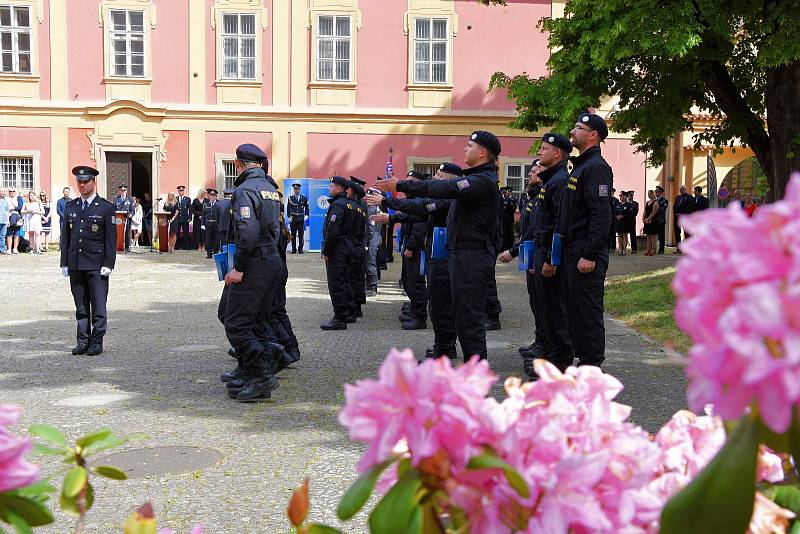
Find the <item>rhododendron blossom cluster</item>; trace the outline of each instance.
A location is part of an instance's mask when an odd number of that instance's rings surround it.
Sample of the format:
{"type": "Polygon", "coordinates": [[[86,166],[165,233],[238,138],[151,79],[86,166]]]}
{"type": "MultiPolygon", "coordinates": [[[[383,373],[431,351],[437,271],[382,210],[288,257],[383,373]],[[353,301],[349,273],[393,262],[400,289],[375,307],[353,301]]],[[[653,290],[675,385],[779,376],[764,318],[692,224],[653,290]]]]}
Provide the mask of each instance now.
{"type": "Polygon", "coordinates": [[[800,175],[795,174],[788,185],[784,200],[759,207],[750,218],[736,201],[724,210],[713,209],[681,217],[681,224],[692,237],[681,243],[682,257],[672,284],[678,298],[675,315],[678,326],[692,338],[693,346],[689,352],[689,406],[698,411],[706,404],[713,404],[715,412],[724,419],[738,419],[753,403],[767,426],[777,433],[784,433],[790,425],[792,409],[800,403],[800,214],[800,175]]]}
{"type": "Polygon", "coordinates": [[[6,427],[17,422],[21,414],[21,408],[17,406],[5,405],[0,405],[0,492],[8,491],[30,485],[39,479],[39,468],[25,460],[24,456],[28,453],[32,446],[31,440],[18,437],[8,431],[6,427]]]}
{"type": "MultiPolygon", "coordinates": [[[[363,380],[346,388],[346,403],[339,417],[353,439],[367,443],[367,449],[358,466],[360,473],[393,456],[408,458],[426,477],[427,482],[445,490],[448,500],[444,508],[459,509],[469,518],[470,531],[483,533],[532,532],[657,532],[660,513],[667,500],[685,485],[714,457],[726,440],[721,419],[680,411],[654,437],[627,421],[631,408],[612,401],[622,389],[621,382],[593,367],[570,368],[563,374],[546,361],[537,360],[534,367],[541,380],[524,384],[512,377],[505,382],[507,397],[501,402],[486,397],[496,379],[485,362],[477,359],[454,369],[446,357],[417,364],[411,351],[392,351],[381,366],[378,380],[363,380]],[[514,468],[529,487],[528,497],[523,497],[500,469],[469,469],[469,458],[489,452],[514,468]]],[[[771,481],[782,480],[781,458],[763,447],[759,460],[759,478],[771,481]]],[[[384,488],[396,481],[396,473],[388,474],[384,488]]]]}

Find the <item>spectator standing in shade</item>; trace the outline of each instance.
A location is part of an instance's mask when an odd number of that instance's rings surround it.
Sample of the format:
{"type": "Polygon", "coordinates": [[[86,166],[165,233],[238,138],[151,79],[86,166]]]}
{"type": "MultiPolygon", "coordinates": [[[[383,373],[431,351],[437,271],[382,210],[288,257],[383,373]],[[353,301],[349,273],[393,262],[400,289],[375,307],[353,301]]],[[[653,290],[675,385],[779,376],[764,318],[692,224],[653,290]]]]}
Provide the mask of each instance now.
{"type": "Polygon", "coordinates": [[[178,195],[175,200],[176,206],[176,242],[174,248],[180,250],[191,250],[191,243],[189,233],[189,224],[191,220],[191,201],[188,197],[184,196],[185,186],[181,185],[177,186],[178,195]]]}
{"type": "Polygon", "coordinates": [[[709,204],[708,198],[702,195],[702,189],[699,185],[694,188],[694,204],[693,211],[698,212],[709,208],[709,204]]]}
{"type": "Polygon", "coordinates": [[[0,254],[10,254],[10,252],[6,246],[6,235],[8,227],[8,221],[9,213],[8,202],[6,196],[6,189],[0,189],[0,254]]]}
{"type": "Polygon", "coordinates": [[[6,198],[8,205],[8,214],[9,220],[7,229],[6,246],[9,251],[13,254],[17,255],[20,237],[19,232],[23,224],[22,215],[21,213],[24,202],[23,198],[17,194],[15,188],[10,188],[6,198]]]}
{"type": "Polygon", "coordinates": [[[57,201],[56,210],[57,214],[59,218],[59,224],[61,224],[63,220],[65,207],[67,203],[72,200],[71,195],[71,191],[70,187],[64,187],[62,191],[62,197],[57,201]]]}
{"type": "Polygon", "coordinates": [[[177,220],[178,216],[178,209],[176,196],[174,192],[169,192],[166,201],[162,207],[162,211],[170,214],[169,223],[168,252],[173,252],[175,249],[177,240],[178,228],[179,224],[177,220]]]}
{"type": "MultiPolygon", "coordinates": [[[[675,238],[676,247],[678,246],[682,238],[682,231],[679,220],[682,215],[689,214],[694,211],[694,200],[691,195],[689,195],[685,186],[681,185],[679,189],[679,195],[676,196],[673,208],[673,227],[675,238]]],[[[682,253],[677,248],[675,253],[682,253]]]]}
{"type": "Polygon", "coordinates": [[[744,210],[750,218],[752,217],[757,208],[756,199],[752,195],[748,195],[745,200],[744,210]]]}
{"type": "Polygon", "coordinates": [[[41,252],[47,252],[49,243],[49,237],[51,232],[52,224],[51,208],[49,199],[46,192],[43,189],[40,193],[39,198],[44,211],[42,218],[42,231],[40,237],[40,248],[41,252]]]}
{"type": "Polygon", "coordinates": [[[664,189],[660,186],[656,186],[655,191],[656,198],[659,208],[655,218],[653,222],[657,225],[658,249],[658,254],[664,254],[665,248],[665,231],[668,208],[668,201],[664,195],[664,189]]]}
{"type": "Polygon", "coordinates": [[[628,202],[626,191],[621,191],[619,195],[619,200],[612,206],[614,210],[612,214],[614,218],[613,223],[618,240],[618,246],[617,255],[625,255],[627,247],[627,242],[630,231],[630,205],[628,202]]]}
{"type": "Polygon", "coordinates": [[[658,226],[655,222],[659,210],[659,206],[655,192],[652,190],[648,190],[648,199],[643,214],[644,232],[647,237],[647,249],[646,256],[651,256],[655,254],[657,250],[656,240],[658,233],[658,226]]]}
{"type": "Polygon", "coordinates": [[[42,231],[42,218],[44,211],[41,202],[38,200],[34,191],[30,191],[26,201],[21,211],[24,221],[24,230],[30,245],[30,249],[29,253],[36,254],[40,254],[39,242],[39,238],[42,231]]]}
{"type": "Polygon", "coordinates": [[[148,245],[152,244],[152,214],[153,204],[150,192],[144,193],[140,203],[141,205],[143,215],[142,222],[142,231],[144,239],[143,244],[148,245]]]}
{"type": "Polygon", "coordinates": [[[631,247],[631,253],[635,255],[638,251],[638,244],[636,223],[639,213],[639,209],[640,207],[638,202],[634,200],[635,191],[628,191],[627,193],[628,201],[630,205],[630,215],[631,219],[629,239],[631,247]]]}
{"type": "Polygon", "coordinates": [[[202,219],[204,208],[207,202],[205,189],[200,189],[197,194],[196,198],[191,202],[192,222],[192,231],[191,248],[195,250],[205,251],[205,233],[201,227],[203,226],[202,219]]]}

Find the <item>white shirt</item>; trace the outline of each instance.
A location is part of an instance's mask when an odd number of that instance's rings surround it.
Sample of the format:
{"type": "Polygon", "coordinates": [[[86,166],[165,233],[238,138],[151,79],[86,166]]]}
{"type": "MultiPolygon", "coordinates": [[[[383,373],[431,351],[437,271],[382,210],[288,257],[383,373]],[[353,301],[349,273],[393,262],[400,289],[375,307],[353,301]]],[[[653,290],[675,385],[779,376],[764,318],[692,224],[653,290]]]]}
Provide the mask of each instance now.
{"type": "Polygon", "coordinates": [[[92,204],[97,195],[96,192],[89,197],[85,199],[81,196],[81,210],[83,207],[84,200],[87,204],[87,206],[92,204]]]}

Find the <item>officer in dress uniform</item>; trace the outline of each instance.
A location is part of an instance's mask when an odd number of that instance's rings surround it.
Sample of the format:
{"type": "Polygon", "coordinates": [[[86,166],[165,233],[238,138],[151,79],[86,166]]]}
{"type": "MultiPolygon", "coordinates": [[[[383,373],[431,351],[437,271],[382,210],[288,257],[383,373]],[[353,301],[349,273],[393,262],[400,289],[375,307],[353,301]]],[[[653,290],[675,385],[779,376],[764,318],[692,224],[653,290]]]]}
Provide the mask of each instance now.
{"type": "Polygon", "coordinates": [[[562,234],[562,268],[566,283],[562,300],[566,303],[570,337],[580,365],[600,366],[604,360],[605,336],[603,316],[604,284],[609,257],[607,245],[607,238],[612,221],[610,197],[613,186],[613,171],[601,155],[600,143],[608,136],[608,128],[601,116],[591,113],[582,113],[570,133],[572,145],[579,150],[579,156],[571,158],[573,167],[565,184],[556,232],[562,234]]]}
{"type": "Polygon", "coordinates": [[[219,212],[218,191],[212,188],[207,188],[208,198],[208,203],[204,203],[201,221],[201,228],[205,233],[205,239],[207,258],[212,258],[213,255],[219,251],[219,224],[221,216],[219,212]]]}
{"type": "Polygon", "coordinates": [[[135,214],[135,204],[131,197],[127,193],[127,187],[124,185],[119,185],[117,195],[115,198],[114,203],[116,211],[126,213],[125,225],[125,229],[124,233],[125,237],[125,244],[124,251],[129,251],[131,239],[131,227],[133,215],[135,214]]]}
{"type": "Polygon", "coordinates": [[[293,194],[287,199],[286,215],[290,222],[292,255],[298,251],[303,255],[305,222],[308,220],[309,212],[308,198],[301,194],[301,184],[296,182],[292,184],[293,194]]]}
{"type": "Polygon", "coordinates": [[[72,171],[76,178],[80,196],[66,204],[62,222],[60,244],[61,251],[60,264],[64,276],[69,278],[76,309],[77,329],[77,343],[71,354],[97,355],[103,353],[103,338],[106,332],[107,319],[106,304],[109,285],[109,277],[115,265],[116,253],[115,205],[96,195],[96,177],[99,173],[95,168],[77,165],[72,171]]]}
{"type": "Polygon", "coordinates": [[[373,186],[383,191],[400,192],[420,197],[453,199],[447,220],[448,266],[451,284],[452,310],[457,333],[465,360],[477,354],[484,360],[487,356],[484,316],[487,302],[487,290],[493,279],[498,246],[497,237],[500,232],[498,210],[500,195],[497,185],[497,159],[501,151],[500,142],[494,134],[484,131],[475,131],[470,135],[465,150],[465,162],[471,167],[464,170],[464,176],[445,180],[399,180],[395,178],[378,182],[373,186]]]}
{"type": "Polygon", "coordinates": [[[517,208],[517,204],[512,195],[513,189],[510,187],[504,187],[502,190],[502,213],[503,235],[503,243],[502,250],[509,250],[514,242],[514,221],[517,208]]]}
{"type": "Polygon", "coordinates": [[[268,342],[266,333],[269,317],[273,310],[275,289],[281,273],[281,260],[276,247],[281,205],[275,184],[265,173],[261,165],[266,156],[260,148],[252,144],[244,144],[237,147],[235,165],[240,174],[234,183],[235,187],[231,201],[231,220],[229,224],[229,235],[237,246],[233,269],[225,277],[227,293],[224,323],[227,338],[234,349],[243,376],[241,381],[228,381],[228,395],[240,402],[256,402],[270,398],[271,392],[279,386],[275,375],[282,353],[282,346],[268,342]]]}
{"type": "Polygon", "coordinates": [[[185,190],[185,186],[181,185],[177,187],[178,195],[176,199],[176,207],[177,213],[176,217],[177,231],[177,239],[175,249],[180,250],[191,250],[191,242],[189,234],[189,225],[192,217],[191,212],[191,200],[184,195],[185,190]]]}
{"type": "Polygon", "coordinates": [[[350,181],[341,176],[335,176],[330,179],[329,194],[329,204],[323,227],[323,236],[322,257],[326,264],[327,282],[334,313],[331,320],[321,325],[322,330],[345,330],[350,316],[352,299],[351,285],[348,270],[348,266],[352,252],[352,242],[355,217],[355,211],[351,203],[347,199],[347,190],[350,186],[350,181]]]}

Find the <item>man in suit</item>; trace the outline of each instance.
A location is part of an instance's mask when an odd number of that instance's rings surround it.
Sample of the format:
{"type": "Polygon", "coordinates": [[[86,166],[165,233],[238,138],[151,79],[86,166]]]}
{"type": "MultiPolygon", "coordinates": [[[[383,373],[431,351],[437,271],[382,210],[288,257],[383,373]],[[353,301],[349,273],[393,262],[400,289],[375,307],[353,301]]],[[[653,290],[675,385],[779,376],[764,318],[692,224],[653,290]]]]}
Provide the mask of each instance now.
{"type": "Polygon", "coordinates": [[[117,195],[115,198],[114,203],[116,211],[126,213],[125,226],[125,245],[124,249],[127,253],[130,247],[131,237],[131,227],[133,215],[135,214],[135,203],[131,197],[127,193],[127,188],[124,184],[118,187],[117,195]]]}
{"type": "Polygon", "coordinates": [[[634,191],[627,191],[628,202],[630,205],[630,211],[634,221],[632,229],[630,233],[629,239],[632,254],[636,254],[638,252],[637,233],[636,229],[638,220],[639,208],[639,203],[634,200],[634,191]]]}
{"type": "Polygon", "coordinates": [[[693,211],[701,211],[709,208],[709,204],[708,198],[702,195],[702,187],[696,186],[693,191],[694,191],[694,207],[693,211]]]}
{"type": "Polygon", "coordinates": [[[60,265],[64,276],[69,278],[76,309],[77,329],[77,344],[72,350],[73,355],[85,354],[96,355],[103,353],[103,338],[106,332],[107,317],[106,306],[110,275],[115,265],[116,254],[115,205],[96,195],[96,177],[99,173],[95,168],[77,165],[72,171],[76,178],[80,196],[66,204],[61,230],[61,252],[60,265]]]}
{"type": "Polygon", "coordinates": [[[218,192],[216,189],[211,188],[207,189],[208,197],[208,203],[204,203],[203,207],[202,224],[201,228],[205,233],[205,239],[207,258],[212,258],[213,255],[219,251],[219,227],[220,215],[218,209],[218,200],[217,202],[218,192]]]}
{"type": "Polygon", "coordinates": [[[292,184],[293,194],[287,199],[286,214],[290,222],[292,255],[298,252],[303,255],[305,222],[308,220],[309,212],[308,198],[301,194],[301,185],[298,181],[292,184]],[[297,239],[300,244],[295,244],[297,239]]]}
{"type": "MultiPolygon", "coordinates": [[[[694,210],[694,200],[692,196],[688,194],[686,186],[681,185],[679,189],[679,195],[676,196],[673,208],[674,215],[673,220],[673,227],[675,238],[676,247],[678,246],[682,238],[679,219],[682,215],[692,213],[694,210]]],[[[676,249],[676,253],[680,253],[680,249],[676,249]]]]}
{"type": "Polygon", "coordinates": [[[177,239],[175,248],[179,250],[191,250],[191,242],[189,232],[189,224],[192,218],[191,211],[191,201],[188,197],[184,195],[185,190],[185,186],[181,185],[177,187],[178,196],[176,200],[177,208],[177,214],[176,219],[178,224],[177,231],[177,239]]]}

